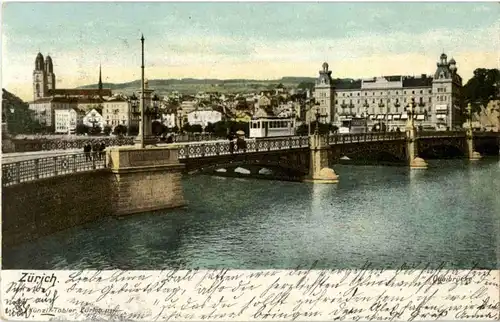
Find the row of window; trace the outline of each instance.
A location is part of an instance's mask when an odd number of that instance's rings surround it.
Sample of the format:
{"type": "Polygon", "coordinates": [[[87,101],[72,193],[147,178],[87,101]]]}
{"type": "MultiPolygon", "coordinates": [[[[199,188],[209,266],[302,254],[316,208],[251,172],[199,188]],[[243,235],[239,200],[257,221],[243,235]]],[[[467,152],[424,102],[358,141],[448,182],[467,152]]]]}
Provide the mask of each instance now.
{"type": "MultiPolygon", "coordinates": [[[[373,114],[378,113],[382,114],[389,113],[397,113],[404,112],[406,108],[402,106],[398,107],[389,107],[383,106],[385,107],[378,107],[378,109],[375,107],[371,107],[367,110],[368,112],[373,114]]],[[[419,107],[415,108],[415,112],[419,113],[423,113],[425,109],[429,112],[432,112],[432,106],[427,106],[429,107],[419,107]]],[[[333,113],[338,113],[342,114],[346,112],[344,109],[339,108],[335,108],[333,113]]],[[[365,113],[365,110],[361,109],[357,109],[358,114],[365,113]]],[[[351,112],[355,112],[353,111],[348,111],[351,112]]]]}
{"type": "MultiPolygon", "coordinates": [[[[418,103],[424,103],[424,98],[419,96],[418,103]]],[[[399,101],[399,98],[395,98],[394,101],[395,105],[397,103],[401,103],[399,101]]],[[[383,99],[379,99],[379,104],[383,104],[384,103],[383,99]]],[[[389,97],[386,101],[387,103],[391,103],[391,99],[389,97]]],[[[428,100],[429,103],[433,102],[432,101],[432,97],[429,97],[428,100]]],[[[407,98],[404,98],[403,101],[404,103],[408,102],[407,98]]],[[[349,100],[349,104],[353,104],[353,99],[349,100]]],[[[376,103],[376,99],[372,99],[372,103],[376,103]]],[[[346,104],[346,100],[342,100],[342,104],[346,104]]],[[[360,99],[358,99],[356,104],[360,104],[360,99]]],[[[368,103],[368,101],[369,100],[365,99],[364,103],[368,103]]],[[[335,100],[335,104],[338,104],[338,100],[335,100]]],[[[438,96],[438,98],[440,97],[442,96],[438,96]]]]}
{"type": "MultiPolygon", "coordinates": [[[[389,90],[388,92],[384,94],[384,92],[380,92],[380,96],[389,95],[391,95],[391,93],[389,90]]],[[[420,94],[424,94],[424,90],[420,90],[419,92],[420,94]]],[[[428,90],[428,94],[432,94],[432,90],[428,90]]],[[[376,96],[376,92],[372,92],[372,96],[376,96]]],[[[348,93],[349,94],[348,96],[352,97],[353,95],[353,93],[348,93]]],[[[412,89],[411,94],[415,94],[415,90],[413,90],[412,89]]],[[[399,95],[399,91],[397,91],[396,90],[395,95],[399,95]]],[[[342,92],[342,96],[345,97],[347,93],[343,93],[342,92]]],[[[403,94],[407,94],[407,91],[403,91],[403,94]]],[[[368,92],[365,92],[365,96],[368,96],[368,92]]],[[[360,94],[358,91],[357,96],[360,96],[360,94]]],[[[337,95],[339,94],[335,93],[336,96],[339,96],[337,95]]]]}
{"type": "Polygon", "coordinates": [[[291,123],[287,121],[258,121],[256,122],[252,122],[251,124],[251,128],[255,128],[256,129],[265,127],[265,123],[268,123],[268,128],[288,128],[291,123]]]}
{"type": "Polygon", "coordinates": [[[124,125],[126,124],[126,120],[122,120],[121,124],[119,120],[112,120],[111,122],[108,120],[106,120],[106,124],[109,125],[118,125],[122,124],[124,125]]]}

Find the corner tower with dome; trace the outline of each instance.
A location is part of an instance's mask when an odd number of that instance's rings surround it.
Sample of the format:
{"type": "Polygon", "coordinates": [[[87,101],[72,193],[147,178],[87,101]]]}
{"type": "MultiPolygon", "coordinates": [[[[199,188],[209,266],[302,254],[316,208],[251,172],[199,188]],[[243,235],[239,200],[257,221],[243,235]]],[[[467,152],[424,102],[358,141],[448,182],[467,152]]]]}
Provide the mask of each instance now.
{"type": "Polygon", "coordinates": [[[453,128],[461,125],[460,111],[461,105],[461,98],[462,78],[458,75],[457,70],[456,62],[452,57],[448,63],[446,54],[442,53],[435,72],[432,84],[432,91],[435,95],[435,122],[445,128],[453,128]]]}
{"type": "MultiPolygon", "coordinates": [[[[328,62],[324,62],[322,66],[322,70],[319,71],[319,76],[316,82],[314,90],[314,96],[316,105],[309,114],[311,118],[316,113],[316,106],[321,117],[321,122],[329,124],[333,122],[335,113],[334,110],[335,88],[334,83],[331,76],[332,72],[329,68],[328,62]]],[[[314,121],[314,116],[312,120],[310,117],[309,121],[314,121]]]]}

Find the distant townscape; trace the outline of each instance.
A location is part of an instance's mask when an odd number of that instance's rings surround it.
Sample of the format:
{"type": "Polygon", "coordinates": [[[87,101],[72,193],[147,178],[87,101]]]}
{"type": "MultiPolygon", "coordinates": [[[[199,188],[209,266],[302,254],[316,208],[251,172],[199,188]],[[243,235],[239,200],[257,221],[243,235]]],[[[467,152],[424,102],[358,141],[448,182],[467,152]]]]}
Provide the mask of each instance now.
{"type": "MultiPolygon", "coordinates": [[[[327,125],[330,131],[349,132],[356,120],[361,120],[368,131],[394,131],[402,129],[409,116],[407,109],[413,101],[413,116],[418,128],[425,130],[450,130],[462,128],[466,117],[465,107],[468,102],[474,105],[474,127],[489,131],[499,131],[499,70],[477,69],[473,78],[464,85],[455,60],[443,53],[438,59],[434,75],[412,76],[395,75],[358,79],[336,79],[327,62],[323,63],[316,79],[305,77],[285,77],[277,81],[230,80],[155,80],[145,83],[144,99],[145,109],[154,112],[152,131],[156,135],[172,132],[205,132],[221,134],[236,129],[241,129],[248,133],[250,127],[260,125],[250,120],[266,120],[271,127],[286,127],[289,132],[299,134],[307,132],[307,126],[315,121],[327,125]]],[[[3,91],[3,119],[8,121],[9,133],[36,133],[78,135],[137,135],[139,130],[140,110],[140,81],[118,85],[103,84],[101,66],[98,72],[98,84],[74,89],[56,89],[56,73],[52,58],[38,53],[35,60],[33,75],[33,100],[26,104],[10,93],[3,91]]]]}

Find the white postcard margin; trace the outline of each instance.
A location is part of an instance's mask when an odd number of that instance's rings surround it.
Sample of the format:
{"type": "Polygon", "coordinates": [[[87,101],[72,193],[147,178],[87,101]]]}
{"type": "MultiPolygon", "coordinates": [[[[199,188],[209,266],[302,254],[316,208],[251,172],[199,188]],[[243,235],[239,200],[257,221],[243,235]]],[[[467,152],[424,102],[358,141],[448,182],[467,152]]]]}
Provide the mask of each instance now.
{"type": "Polygon", "coordinates": [[[11,321],[18,320],[69,320],[201,321],[333,321],[337,320],[362,321],[478,320],[500,320],[499,271],[469,270],[251,270],[88,271],[58,271],[6,270],[1,272],[2,319],[11,321]]]}

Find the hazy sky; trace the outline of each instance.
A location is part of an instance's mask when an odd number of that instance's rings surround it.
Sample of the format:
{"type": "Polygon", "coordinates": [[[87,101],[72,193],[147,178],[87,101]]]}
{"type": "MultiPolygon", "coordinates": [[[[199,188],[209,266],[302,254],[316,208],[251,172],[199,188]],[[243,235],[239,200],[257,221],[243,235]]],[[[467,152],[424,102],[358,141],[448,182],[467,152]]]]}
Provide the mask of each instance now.
{"type": "Polygon", "coordinates": [[[316,76],[324,60],[328,61],[335,77],[369,77],[393,74],[410,74],[433,73],[439,56],[443,50],[456,60],[459,72],[465,80],[470,78],[474,69],[479,67],[498,68],[500,48],[500,6],[498,2],[480,3],[233,3],[106,3],[7,3],[2,6],[2,86],[25,99],[32,99],[32,74],[36,55],[40,49],[44,56],[52,55],[58,88],[68,88],[97,82],[99,62],[103,63],[103,81],[119,83],[140,78],[140,35],[144,32],[146,53],[146,78],[161,78],[243,78],[266,79],[284,76],[316,76]]]}

